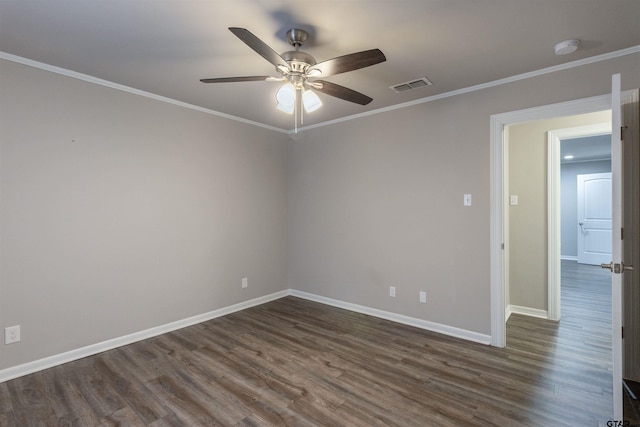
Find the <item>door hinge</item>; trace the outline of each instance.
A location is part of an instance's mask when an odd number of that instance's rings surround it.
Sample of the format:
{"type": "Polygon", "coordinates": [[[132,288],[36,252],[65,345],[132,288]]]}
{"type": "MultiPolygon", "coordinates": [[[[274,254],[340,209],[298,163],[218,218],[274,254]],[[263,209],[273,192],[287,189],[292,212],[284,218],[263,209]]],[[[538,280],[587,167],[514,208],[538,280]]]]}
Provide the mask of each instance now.
{"type": "Polygon", "coordinates": [[[625,228],[621,227],[621,231],[620,238],[622,240],[624,240],[624,229],[625,228]]]}
{"type": "Polygon", "coordinates": [[[623,340],[624,338],[624,328],[622,325],[621,330],[621,334],[623,340]]]}
{"type": "Polygon", "coordinates": [[[624,125],[620,127],[620,137],[621,139],[619,140],[623,141],[624,139],[624,132],[626,128],[627,130],[627,126],[624,126],[624,125]]]}

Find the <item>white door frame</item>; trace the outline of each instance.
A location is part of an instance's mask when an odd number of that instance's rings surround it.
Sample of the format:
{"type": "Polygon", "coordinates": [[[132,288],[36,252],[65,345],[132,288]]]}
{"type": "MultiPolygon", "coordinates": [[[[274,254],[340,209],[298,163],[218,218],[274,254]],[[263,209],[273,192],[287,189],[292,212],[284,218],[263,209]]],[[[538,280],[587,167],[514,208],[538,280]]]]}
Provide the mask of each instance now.
{"type": "Polygon", "coordinates": [[[491,172],[490,181],[490,202],[491,206],[490,219],[490,256],[491,264],[490,268],[491,304],[491,345],[503,348],[506,344],[506,329],[505,320],[506,316],[505,263],[504,258],[508,243],[505,239],[505,230],[508,224],[504,220],[506,212],[506,204],[504,199],[505,167],[508,163],[505,157],[506,149],[506,136],[504,131],[506,126],[539,120],[549,119],[558,117],[592,113],[611,109],[611,95],[599,96],[498,114],[490,116],[490,168],[491,172]]]}
{"type": "Polygon", "coordinates": [[[561,237],[560,233],[561,211],[560,189],[561,185],[561,164],[560,151],[562,139],[604,135],[611,133],[611,122],[567,128],[549,131],[547,139],[547,173],[548,231],[548,304],[547,311],[549,320],[559,320],[561,315],[561,306],[560,302],[561,288],[560,284],[561,270],[561,237]]]}
{"type": "MultiPolygon", "coordinates": [[[[505,229],[506,225],[504,221],[506,207],[503,190],[505,181],[506,149],[505,126],[560,117],[592,113],[611,109],[611,94],[598,96],[493,115],[490,118],[490,172],[490,256],[491,264],[490,268],[491,306],[491,345],[503,348],[506,344],[505,312],[506,306],[504,247],[505,241],[505,229]]],[[[623,103],[631,102],[636,97],[637,91],[624,91],[622,95],[623,103]]]]}

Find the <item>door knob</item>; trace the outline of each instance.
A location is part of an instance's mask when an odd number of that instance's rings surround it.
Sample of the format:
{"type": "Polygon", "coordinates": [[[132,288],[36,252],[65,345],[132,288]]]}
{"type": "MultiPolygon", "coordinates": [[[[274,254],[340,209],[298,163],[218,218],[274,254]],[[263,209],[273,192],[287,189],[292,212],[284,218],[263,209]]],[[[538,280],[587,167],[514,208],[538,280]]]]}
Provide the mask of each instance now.
{"type": "Polygon", "coordinates": [[[624,263],[615,263],[611,262],[607,264],[600,264],[601,268],[610,270],[611,271],[617,274],[623,273],[625,271],[633,271],[634,267],[631,265],[624,265],[624,263]]]}

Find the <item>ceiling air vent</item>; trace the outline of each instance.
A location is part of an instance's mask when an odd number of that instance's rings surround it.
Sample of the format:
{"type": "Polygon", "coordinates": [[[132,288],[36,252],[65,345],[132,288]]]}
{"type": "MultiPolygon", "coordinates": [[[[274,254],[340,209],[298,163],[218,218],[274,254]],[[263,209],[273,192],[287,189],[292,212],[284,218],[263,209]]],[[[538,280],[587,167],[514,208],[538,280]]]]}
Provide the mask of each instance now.
{"type": "Polygon", "coordinates": [[[410,90],[418,88],[432,85],[432,82],[425,77],[423,77],[418,79],[406,82],[389,87],[397,93],[401,93],[410,90]]]}

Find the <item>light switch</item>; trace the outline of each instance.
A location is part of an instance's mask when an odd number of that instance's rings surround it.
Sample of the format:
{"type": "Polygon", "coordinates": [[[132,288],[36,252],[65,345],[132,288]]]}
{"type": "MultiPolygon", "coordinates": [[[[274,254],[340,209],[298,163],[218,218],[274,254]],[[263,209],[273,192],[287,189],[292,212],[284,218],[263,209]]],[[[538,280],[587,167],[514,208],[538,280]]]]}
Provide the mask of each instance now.
{"type": "Polygon", "coordinates": [[[470,194],[464,194],[464,206],[471,206],[472,204],[472,195],[470,194]]]}
{"type": "Polygon", "coordinates": [[[518,195],[510,195],[510,205],[513,206],[517,206],[518,204],[518,195]]]}

